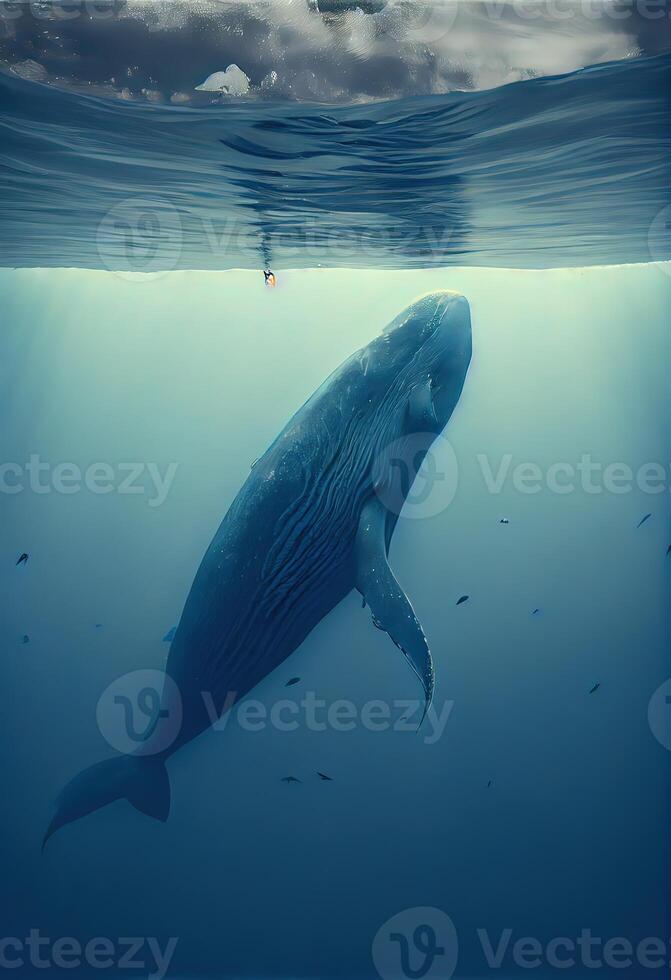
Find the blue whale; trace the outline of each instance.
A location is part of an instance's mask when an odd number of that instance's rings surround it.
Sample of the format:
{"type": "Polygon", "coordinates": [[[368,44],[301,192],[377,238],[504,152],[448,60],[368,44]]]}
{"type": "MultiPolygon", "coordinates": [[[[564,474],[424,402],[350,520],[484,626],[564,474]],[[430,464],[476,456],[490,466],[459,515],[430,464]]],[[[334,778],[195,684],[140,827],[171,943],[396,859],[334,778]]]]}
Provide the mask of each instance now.
{"type": "Polygon", "coordinates": [[[313,629],[353,588],[359,591],[370,608],[375,624],[388,633],[418,676],[428,708],[434,688],[434,668],[427,641],[409,601],[396,580],[386,557],[402,503],[433,440],[443,431],[459,400],[471,358],[470,308],[463,295],[442,290],[425,296],[400,313],[375,340],[348,358],[308,399],[253,468],[216,532],[196,574],[168,655],[161,717],[169,717],[180,697],[181,729],[166,747],[158,744],[159,726],[138,752],[105,760],[81,772],[63,789],[44,842],[60,827],[122,797],[153,818],[167,820],[171,794],[165,762],[175,751],[211,726],[217,714],[230,708],[230,692],[242,698],[294,651],[313,629]],[[407,455],[410,472],[399,491],[395,464],[407,455]]]}

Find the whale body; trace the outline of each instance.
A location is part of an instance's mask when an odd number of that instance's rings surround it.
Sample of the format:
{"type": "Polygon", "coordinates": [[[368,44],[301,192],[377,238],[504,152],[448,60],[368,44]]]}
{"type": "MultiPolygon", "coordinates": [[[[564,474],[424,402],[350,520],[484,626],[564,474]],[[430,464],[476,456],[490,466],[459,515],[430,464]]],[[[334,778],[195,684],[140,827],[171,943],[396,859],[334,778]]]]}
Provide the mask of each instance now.
{"type": "Polygon", "coordinates": [[[164,760],[212,725],[217,715],[229,709],[231,696],[244,697],[300,645],[311,630],[353,589],[359,590],[377,625],[388,633],[420,680],[427,707],[434,688],[434,668],[426,637],[386,558],[403,501],[433,440],[443,431],[459,400],[471,358],[471,327],[468,301],[456,292],[440,291],[424,296],[399,314],[376,339],[346,360],[310,397],[253,467],[210,544],[195,577],[170,649],[165,670],[171,684],[164,689],[162,715],[170,716],[174,697],[179,696],[182,725],[166,747],[149,738],[139,752],[106,760],[83,771],[63,790],[43,842],[62,826],[122,797],[155,819],[167,820],[171,794],[164,760]],[[395,468],[401,455],[411,470],[400,491],[395,468]],[[395,487],[392,507],[388,489],[395,487]]]}

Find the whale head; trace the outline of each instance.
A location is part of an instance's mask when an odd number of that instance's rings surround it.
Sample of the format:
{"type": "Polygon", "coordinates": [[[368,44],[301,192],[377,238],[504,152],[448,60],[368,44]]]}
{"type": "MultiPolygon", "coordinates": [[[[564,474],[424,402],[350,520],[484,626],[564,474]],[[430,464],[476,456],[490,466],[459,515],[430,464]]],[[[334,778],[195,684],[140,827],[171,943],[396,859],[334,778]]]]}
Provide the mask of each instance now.
{"type": "MultiPolygon", "coordinates": [[[[472,349],[470,309],[467,299],[457,292],[444,290],[430,293],[415,301],[389,324],[383,334],[391,357],[403,374],[407,389],[425,389],[427,396],[426,409],[432,408],[435,419],[426,417],[426,427],[442,430],[447,423],[459,399],[470,362],[472,349]]],[[[416,424],[420,421],[416,418],[410,422],[416,424]]]]}

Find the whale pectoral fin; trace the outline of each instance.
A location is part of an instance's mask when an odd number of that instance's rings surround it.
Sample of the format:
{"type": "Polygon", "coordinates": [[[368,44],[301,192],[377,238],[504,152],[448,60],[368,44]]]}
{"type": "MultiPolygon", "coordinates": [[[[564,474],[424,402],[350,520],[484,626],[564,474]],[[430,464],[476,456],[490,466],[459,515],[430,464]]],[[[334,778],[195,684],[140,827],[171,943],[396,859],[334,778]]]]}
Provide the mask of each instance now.
{"type": "Polygon", "coordinates": [[[425,697],[425,714],[431,702],[434,686],[434,666],[426,638],[410,602],[395,577],[388,563],[385,530],[387,512],[381,501],[375,498],[364,506],[360,520],[356,540],[356,587],[369,606],[375,625],[387,632],[395,644],[400,648],[422,684],[425,697]]]}
{"type": "Polygon", "coordinates": [[[430,380],[428,377],[423,383],[412,389],[408,401],[408,414],[414,428],[419,431],[427,427],[433,429],[438,427],[438,423],[433,402],[430,380]]]}

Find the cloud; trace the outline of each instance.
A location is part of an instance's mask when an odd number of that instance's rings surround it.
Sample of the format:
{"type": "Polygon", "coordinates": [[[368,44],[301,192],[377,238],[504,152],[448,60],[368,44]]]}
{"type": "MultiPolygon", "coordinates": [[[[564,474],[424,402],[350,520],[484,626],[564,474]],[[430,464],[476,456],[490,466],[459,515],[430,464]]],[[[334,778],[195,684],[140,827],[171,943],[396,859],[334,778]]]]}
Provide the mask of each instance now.
{"type": "Polygon", "coordinates": [[[199,105],[230,96],[332,102],[386,99],[464,89],[489,88],[522,78],[566,72],[589,64],[671,48],[671,17],[665,5],[661,16],[649,21],[628,0],[100,0],[86,8],[87,0],[60,0],[73,16],[55,17],[56,3],[36,18],[33,4],[20,5],[19,16],[0,17],[0,61],[13,71],[30,62],[33,78],[119,97],[199,105]]]}
{"type": "Polygon", "coordinates": [[[201,85],[195,86],[195,91],[210,92],[216,92],[222,94],[239,96],[248,94],[250,87],[249,78],[236,64],[230,64],[225,71],[220,71],[210,74],[201,85]]]}

